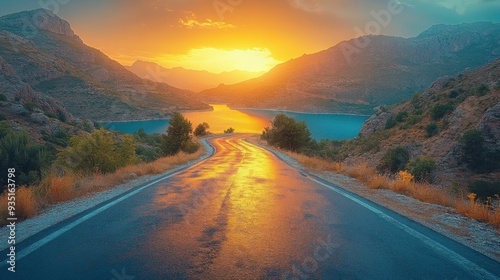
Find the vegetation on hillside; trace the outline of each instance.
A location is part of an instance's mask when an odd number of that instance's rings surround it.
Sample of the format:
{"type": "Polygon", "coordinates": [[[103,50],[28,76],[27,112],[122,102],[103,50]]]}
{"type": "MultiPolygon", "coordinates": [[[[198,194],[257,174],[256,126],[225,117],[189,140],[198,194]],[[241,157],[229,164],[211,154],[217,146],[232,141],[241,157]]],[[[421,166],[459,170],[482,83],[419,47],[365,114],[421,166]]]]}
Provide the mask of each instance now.
{"type": "MultiPolygon", "coordinates": [[[[142,129],[131,135],[127,135],[102,129],[89,128],[89,134],[83,130],[71,137],[69,131],[61,129],[51,134],[45,133],[43,137],[44,143],[34,143],[26,131],[14,132],[6,121],[0,122],[0,168],[4,170],[15,167],[16,183],[18,187],[16,196],[19,218],[29,217],[33,215],[47,203],[55,203],[67,200],[93,192],[112,187],[135,177],[147,174],[156,174],[169,169],[174,165],[184,163],[200,156],[203,151],[199,149],[201,145],[192,138],[193,131],[190,123],[179,113],[175,113],[166,135],[148,135],[142,129]]],[[[0,179],[3,194],[0,197],[0,202],[6,201],[6,182],[0,179]]],[[[6,213],[0,209],[0,219],[5,222],[6,213]]]]}

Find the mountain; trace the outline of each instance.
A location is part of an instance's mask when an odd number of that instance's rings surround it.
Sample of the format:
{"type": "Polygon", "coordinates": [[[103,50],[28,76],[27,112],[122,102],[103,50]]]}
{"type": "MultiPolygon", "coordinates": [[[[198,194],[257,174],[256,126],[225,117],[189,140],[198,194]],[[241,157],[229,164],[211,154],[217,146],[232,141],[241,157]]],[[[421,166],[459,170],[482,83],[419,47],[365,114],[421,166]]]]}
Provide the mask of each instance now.
{"type": "Polygon", "coordinates": [[[449,185],[454,182],[467,182],[477,177],[488,179],[498,180],[500,173],[498,163],[500,159],[500,58],[472,72],[467,71],[454,76],[446,76],[439,79],[421,93],[417,94],[409,101],[389,107],[384,108],[367,120],[362,128],[356,147],[348,152],[352,161],[361,160],[376,165],[389,148],[399,146],[405,147],[409,151],[412,159],[421,156],[434,159],[438,167],[437,174],[442,184],[449,185]],[[460,140],[466,132],[472,130],[478,131],[484,143],[477,141],[473,143],[474,153],[487,164],[486,158],[492,162],[487,166],[483,166],[485,172],[475,172],[468,167],[464,158],[464,143],[460,140]],[[497,166],[494,170],[495,161],[497,166]]]}
{"type": "Polygon", "coordinates": [[[476,68],[500,56],[500,24],[496,23],[479,22],[459,25],[436,25],[416,37],[408,38],[369,35],[343,42],[331,48],[314,54],[302,56],[279,65],[261,77],[231,85],[222,85],[199,93],[200,97],[207,101],[227,101],[234,107],[279,109],[296,111],[358,113],[372,114],[376,106],[393,104],[410,98],[414,93],[422,90],[439,77],[458,73],[468,68],[476,68]]]}
{"type": "Polygon", "coordinates": [[[266,72],[252,72],[235,70],[228,72],[224,72],[217,74],[206,71],[190,70],[181,67],[169,68],[165,68],[155,63],[137,60],[133,65],[126,67],[129,70],[142,78],[171,85],[175,87],[189,90],[197,92],[207,89],[215,87],[221,84],[232,84],[236,83],[260,76],[266,72]]]}
{"type": "MultiPolygon", "coordinates": [[[[84,44],[71,28],[70,24],[50,11],[42,9],[21,12],[0,17],[0,57],[3,64],[8,66],[9,70],[8,76],[19,80],[28,85],[32,90],[54,98],[76,117],[98,120],[122,120],[163,118],[170,112],[174,110],[191,109],[208,109],[208,105],[190,98],[191,92],[166,85],[142,79],[98,50],[84,44]]],[[[1,88],[11,97],[17,94],[10,89],[1,88]]]]}

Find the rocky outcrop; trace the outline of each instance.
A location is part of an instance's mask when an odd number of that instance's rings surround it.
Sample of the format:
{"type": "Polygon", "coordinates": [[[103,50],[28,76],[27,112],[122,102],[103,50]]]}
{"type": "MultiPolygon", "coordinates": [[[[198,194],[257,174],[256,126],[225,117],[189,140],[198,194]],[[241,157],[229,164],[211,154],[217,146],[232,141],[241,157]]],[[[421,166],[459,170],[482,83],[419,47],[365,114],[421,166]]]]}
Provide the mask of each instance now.
{"type": "Polygon", "coordinates": [[[478,129],[481,130],[484,138],[486,147],[492,150],[500,150],[500,103],[487,110],[483,118],[478,126],[478,129]]]}
{"type": "Polygon", "coordinates": [[[362,127],[359,134],[365,137],[385,128],[387,121],[395,115],[393,112],[381,112],[380,114],[376,114],[372,116],[367,120],[365,122],[362,127]]]}
{"type": "Polygon", "coordinates": [[[39,30],[44,30],[56,34],[64,35],[75,39],[80,40],[71,28],[68,22],[60,18],[50,10],[41,9],[30,11],[25,11],[1,17],[0,20],[0,25],[2,25],[3,29],[8,31],[17,30],[20,26],[24,31],[22,37],[32,37],[36,35],[39,30]]]}

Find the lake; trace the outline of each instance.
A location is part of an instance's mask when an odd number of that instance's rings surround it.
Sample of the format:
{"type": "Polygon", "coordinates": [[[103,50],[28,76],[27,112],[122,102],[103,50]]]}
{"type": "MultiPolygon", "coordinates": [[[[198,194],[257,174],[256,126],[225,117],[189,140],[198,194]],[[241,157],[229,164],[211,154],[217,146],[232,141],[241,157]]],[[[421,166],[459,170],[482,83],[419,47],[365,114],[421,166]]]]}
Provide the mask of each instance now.
{"type": "MultiPolygon", "coordinates": [[[[215,109],[212,111],[190,112],[184,112],[183,115],[190,120],[194,128],[200,123],[207,122],[210,126],[209,132],[217,133],[221,133],[226,129],[230,127],[234,128],[236,133],[256,133],[261,134],[264,127],[270,126],[270,122],[278,113],[284,113],[294,118],[299,121],[305,121],[314,139],[318,140],[323,139],[333,139],[340,140],[353,138],[357,136],[364,122],[369,116],[348,115],[340,114],[323,114],[301,113],[283,111],[248,109],[232,110],[227,105],[215,104],[210,105],[215,109]]],[[[149,120],[147,121],[112,122],[104,123],[110,129],[126,133],[132,133],[137,132],[140,128],[144,129],[146,133],[164,133],[168,126],[168,120],[149,120]]]]}

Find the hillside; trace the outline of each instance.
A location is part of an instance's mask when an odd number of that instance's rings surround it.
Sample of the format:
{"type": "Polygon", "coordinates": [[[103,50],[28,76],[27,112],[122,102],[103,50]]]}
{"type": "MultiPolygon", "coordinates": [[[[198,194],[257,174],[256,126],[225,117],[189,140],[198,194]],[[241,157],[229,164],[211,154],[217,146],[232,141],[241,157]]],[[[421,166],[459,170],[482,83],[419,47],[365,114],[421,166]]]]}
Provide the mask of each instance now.
{"type": "Polygon", "coordinates": [[[133,65],[125,67],[129,70],[142,78],[171,85],[175,87],[189,90],[197,92],[211,88],[216,87],[221,84],[232,84],[236,83],[260,76],[266,72],[256,72],[240,71],[236,70],[228,72],[224,72],[217,74],[206,71],[189,70],[181,67],[170,68],[165,68],[153,62],[142,61],[138,60],[133,65]]]}
{"type": "MultiPolygon", "coordinates": [[[[0,55],[2,62],[10,69],[10,73],[1,73],[21,80],[36,91],[55,98],[75,116],[97,120],[122,120],[160,118],[164,117],[173,110],[194,109],[205,109],[209,106],[189,97],[190,91],[181,90],[170,86],[141,79],[121,65],[98,50],[88,46],[74,33],[68,22],[58,17],[50,11],[39,9],[0,17],[0,55]]],[[[14,91],[7,94],[14,95],[14,91]]]]}
{"type": "Polygon", "coordinates": [[[345,152],[349,161],[367,161],[376,166],[388,149],[401,146],[409,151],[411,159],[421,156],[434,159],[437,165],[437,180],[446,185],[467,182],[475,178],[480,178],[498,180],[500,174],[498,165],[500,148],[500,59],[472,72],[464,72],[455,76],[440,78],[424,91],[416,95],[409,101],[382,109],[365,122],[359,137],[347,143],[345,152]],[[483,160],[485,165],[479,170],[471,169],[465,157],[464,141],[460,140],[470,131],[478,131],[479,136],[483,141],[472,142],[473,156],[480,157],[479,161],[483,160]]]}
{"type": "Polygon", "coordinates": [[[199,93],[201,98],[208,101],[228,101],[232,107],[270,108],[297,111],[318,112],[332,112],[372,114],[374,108],[380,105],[390,105],[410,98],[416,92],[421,91],[438,78],[447,75],[454,75],[468,68],[476,68],[500,57],[500,24],[480,22],[460,25],[437,25],[413,38],[405,38],[382,36],[366,36],[343,42],[327,50],[297,58],[277,66],[261,77],[231,85],[223,85],[199,93]],[[365,46],[361,48],[357,47],[362,41],[365,46]]]}

